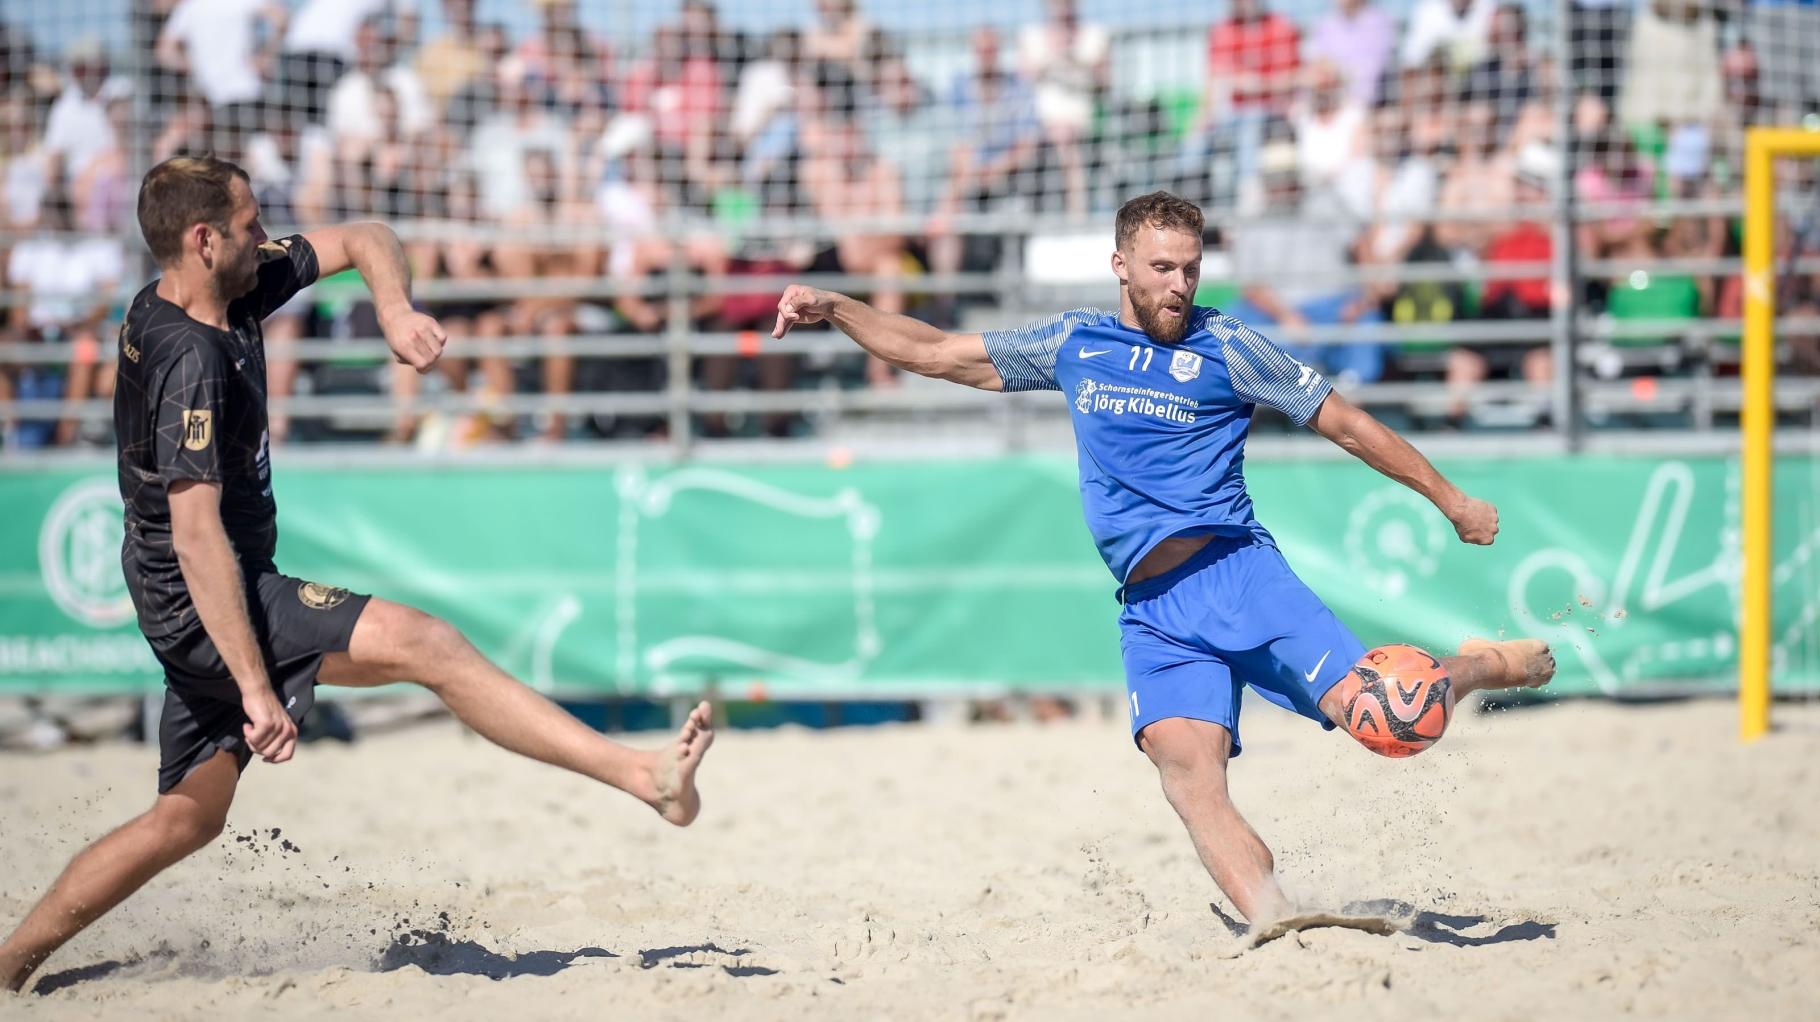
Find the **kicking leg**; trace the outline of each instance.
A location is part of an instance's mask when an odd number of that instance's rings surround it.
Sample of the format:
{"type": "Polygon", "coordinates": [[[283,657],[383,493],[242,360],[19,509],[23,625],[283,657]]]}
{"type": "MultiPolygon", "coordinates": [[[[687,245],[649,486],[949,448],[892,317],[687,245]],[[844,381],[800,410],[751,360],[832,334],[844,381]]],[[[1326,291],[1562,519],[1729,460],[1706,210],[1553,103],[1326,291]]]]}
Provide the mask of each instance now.
{"type": "Polygon", "coordinates": [[[0,990],[20,991],[33,971],[59,947],[168,867],[211,842],[223,829],[239,776],[235,754],[222,750],[157,799],[152,808],[90,845],[75,856],[39,902],[0,947],[0,990]]]}
{"type": "MultiPolygon", "coordinates": [[[[1438,658],[1451,681],[1455,702],[1478,690],[1520,687],[1538,688],[1547,684],[1555,674],[1556,664],[1551,650],[1542,640],[1526,639],[1496,641],[1469,639],[1462,643],[1458,655],[1438,658]]],[[[1347,727],[1342,685],[1334,685],[1319,701],[1321,712],[1343,730],[1347,727]]]]}
{"type": "Polygon", "coordinates": [[[637,750],[612,742],[491,663],[453,625],[414,609],[374,597],[360,615],[346,653],[327,654],[317,680],[324,684],[365,687],[399,681],[414,681],[433,691],[463,723],[504,749],[593,778],[641,799],[672,824],[687,826],[701,809],[694,775],[714,737],[708,704],[697,705],[674,740],[657,751],[637,750]]]}
{"type": "Polygon", "coordinates": [[[1524,639],[1497,641],[1469,639],[1462,643],[1457,656],[1442,658],[1442,663],[1452,677],[1456,700],[1479,689],[1496,689],[1516,687],[1538,688],[1548,684],[1557,669],[1552,651],[1541,639],[1524,639]]]}
{"type": "Polygon", "coordinates": [[[1186,826],[1199,857],[1222,891],[1254,927],[1289,915],[1293,909],[1276,880],[1272,853],[1233,805],[1228,794],[1226,772],[1231,737],[1222,725],[1174,716],[1151,723],[1140,734],[1139,745],[1158,768],[1165,795],[1186,826]]]}

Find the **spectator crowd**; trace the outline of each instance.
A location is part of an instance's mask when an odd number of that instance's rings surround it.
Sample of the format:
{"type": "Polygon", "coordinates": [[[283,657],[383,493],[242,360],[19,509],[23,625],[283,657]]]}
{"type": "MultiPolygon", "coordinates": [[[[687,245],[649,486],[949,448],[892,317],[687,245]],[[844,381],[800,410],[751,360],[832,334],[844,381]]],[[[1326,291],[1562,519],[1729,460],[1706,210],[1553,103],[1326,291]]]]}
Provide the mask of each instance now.
{"type": "MultiPolygon", "coordinates": [[[[302,293],[268,323],[274,440],[329,436],[328,425],[284,416],[283,400],[301,391],[382,390],[397,402],[385,439],[420,440],[426,417],[412,403],[426,386],[474,395],[476,412],[436,427],[454,441],[662,435],[664,417],[516,412],[490,404],[511,395],[662,391],[675,364],[659,357],[590,357],[555,341],[528,358],[460,345],[462,339],[639,337],[677,330],[742,337],[736,354],[701,355],[687,364],[694,386],[710,391],[897,386],[889,367],[857,358],[825,360],[763,349],[780,276],[820,272],[865,278],[855,290],[883,307],[954,327],[992,299],[920,285],[924,276],[997,271],[1019,239],[1006,222],[1100,224],[1125,196],[1167,186],[1209,206],[1209,246],[1226,270],[1208,273],[1201,302],[1227,308],[1347,385],[1410,377],[1442,380],[1450,397],[1442,425],[1468,426],[1476,386],[1498,376],[1546,387],[1554,368],[1541,326],[1524,342],[1321,343],[1323,330],[1369,324],[1423,325],[1432,338],[1452,323],[1545,320],[1569,297],[1591,312],[1654,323],[1740,315],[1737,276],[1709,269],[1739,252],[1735,215],[1654,215],[1662,200],[1724,200],[1740,194],[1744,128],[1813,118],[1820,109],[1820,7],[1736,0],[1561,0],[1572,49],[1559,55],[1530,21],[1537,6],[1499,0],[1415,0],[1400,18],[1372,0],[1236,0],[1170,32],[1084,21],[1072,0],[1046,0],[1041,19],[1013,30],[978,28],[959,47],[882,31],[859,0],[817,0],[808,23],[761,35],[730,28],[710,0],[689,0],[637,45],[589,32],[571,0],[531,0],[536,28],[520,36],[476,18],[475,0],[440,0],[432,31],[409,0],[135,0],[142,53],[127,61],[90,39],[38,53],[25,24],[0,24],[0,265],[8,298],[0,341],[68,353],[53,359],[0,359],[0,401],[106,398],[122,291],[148,277],[132,222],[138,171],[174,153],[212,151],[246,167],[269,225],[313,225],[369,216],[406,226],[416,279],[438,285],[427,305],[457,340],[437,377],[286,357],[299,339],[376,336],[372,312],[333,280],[302,293]],[[1556,130],[1563,89],[1571,112],[1578,257],[1592,267],[1570,297],[1549,283],[1566,148],[1556,130]],[[1180,87],[1121,88],[1118,63],[1149,60],[1185,29],[1205,37],[1202,68],[1184,68],[1180,87]],[[672,301],[675,280],[712,282],[672,301]]],[[[1,422],[7,448],[109,442],[106,422],[70,416],[1,422]]],[[[707,436],[801,433],[799,415],[702,416],[694,427],[707,436]]],[[[1820,310],[1820,275],[1793,275],[1781,300],[1795,312],[1820,310]]],[[[1799,342],[1791,357],[1811,371],[1820,358],[1799,342]]]]}

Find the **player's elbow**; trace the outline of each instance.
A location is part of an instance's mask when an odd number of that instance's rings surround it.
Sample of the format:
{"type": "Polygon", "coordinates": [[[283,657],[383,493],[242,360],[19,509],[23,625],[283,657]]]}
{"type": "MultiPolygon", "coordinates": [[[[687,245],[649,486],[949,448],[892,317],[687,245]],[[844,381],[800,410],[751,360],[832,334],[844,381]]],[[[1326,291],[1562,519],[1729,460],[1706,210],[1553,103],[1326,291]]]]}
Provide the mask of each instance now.
{"type": "Polygon", "coordinates": [[[920,343],[907,339],[897,357],[887,359],[899,369],[925,377],[940,379],[953,379],[960,369],[954,347],[950,338],[944,337],[931,343],[925,339],[920,343]]]}
{"type": "Polygon", "coordinates": [[[195,562],[207,545],[208,539],[206,532],[194,519],[173,515],[171,529],[171,539],[172,551],[181,566],[190,564],[195,562]]]}
{"type": "Polygon", "coordinates": [[[1317,412],[1310,425],[1314,430],[1349,454],[1361,458],[1367,453],[1369,428],[1375,421],[1366,412],[1334,396],[1330,396],[1317,412]]]}
{"type": "Polygon", "coordinates": [[[1001,389],[1002,384],[998,373],[991,363],[977,337],[970,338],[963,335],[946,334],[938,344],[932,346],[932,354],[924,367],[910,370],[922,375],[979,389],[990,390],[1001,389]]]}

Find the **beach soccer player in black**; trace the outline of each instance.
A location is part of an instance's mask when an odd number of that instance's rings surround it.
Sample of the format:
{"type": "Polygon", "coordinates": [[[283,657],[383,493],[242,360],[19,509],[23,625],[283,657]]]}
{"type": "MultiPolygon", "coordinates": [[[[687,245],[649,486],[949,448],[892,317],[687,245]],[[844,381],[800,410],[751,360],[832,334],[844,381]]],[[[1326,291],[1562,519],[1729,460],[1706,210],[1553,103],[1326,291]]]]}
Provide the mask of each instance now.
{"type": "MultiPolygon", "coordinates": [[[[275,566],[276,506],[272,496],[261,320],[319,277],[354,267],[369,287],[385,339],[397,358],[424,373],[440,357],[446,338],[435,320],[411,308],[408,265],[395,234],[380,223],[355,223],[269,241],[245,173],[231,163],[207,157],[177,157],[150,170],[137,197],[140,229],[163,274],[133,297],[119,340],[115,414],[126,531],[121,560],[140,626],[166,674],[157,798],[149,810],[80,851],[0,948],[0,991],[17,991],[51,952],[169,866],[207,844],[221,832],[242,771],[255,754],[274,764],[290,760],[317,683],[359,687],[414,681],[433,691],[464,724],[508,750],[591,777],[641,799],[672,824],[688,825],[700,810],[694,775],[713,738],[708,706],[697,705],[674,740],[656,751],[635,750],[609,741],[491,663],[450,624],[407,606],[280,574],[275,566]]],[[[29,879],[9,873],[7,885],[29,879]]]]}

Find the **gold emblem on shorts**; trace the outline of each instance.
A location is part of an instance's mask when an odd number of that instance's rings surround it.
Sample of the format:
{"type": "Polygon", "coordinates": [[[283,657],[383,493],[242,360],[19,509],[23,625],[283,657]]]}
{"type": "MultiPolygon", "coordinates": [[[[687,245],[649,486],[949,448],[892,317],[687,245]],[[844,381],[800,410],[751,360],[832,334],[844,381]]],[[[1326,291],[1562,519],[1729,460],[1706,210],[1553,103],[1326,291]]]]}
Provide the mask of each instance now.
{"type": "Polygon", "coordinates": [[[298,589],[298,599],[307,607],[318,610],[330,609],[344,602],[350,594],[346,588],[324,586],[313,582],[302,582],[298,589]]]}
{"type": "Polygon", "coordinates": [[[202,451],[208,447],[212,439],[212,411],[205,409],[199,410],[183,409],[184,432],[183,447],[192,451],[202,451]]]}

